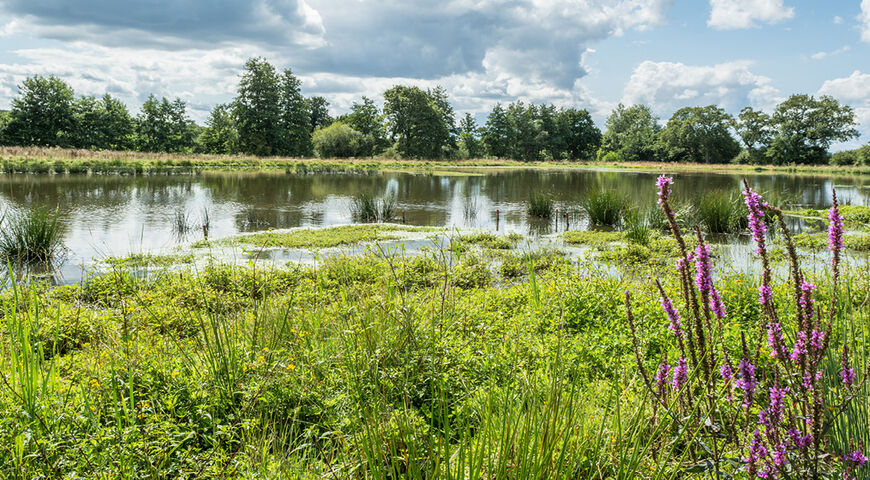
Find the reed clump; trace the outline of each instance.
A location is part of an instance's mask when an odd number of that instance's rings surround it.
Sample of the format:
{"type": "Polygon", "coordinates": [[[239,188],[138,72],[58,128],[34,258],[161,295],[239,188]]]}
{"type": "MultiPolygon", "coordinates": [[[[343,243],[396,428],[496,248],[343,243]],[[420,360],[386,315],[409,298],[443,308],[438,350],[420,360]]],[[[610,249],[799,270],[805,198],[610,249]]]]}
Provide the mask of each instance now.
{"type": "Polygon", "coordinates": [[[8,261],[15,263],[23,263],[46,262],[51,261],[63,247],[63,230],[59,210],[49,208],[45,206],[35,206],[35,207],[6,215],[0,222],[0,254],[8,261]]]}
{"type": "Polygon", "coordinates": [[[548,193],[530,192],[527,207],[527,212],[530,216],[538,218],[551,218],[555,210],[555,199],[548,193]]]}
{"type": "Polygon", "coordinates": [[[354,221],[367,223],[380,222],[388,222],[394,218],[397,208],[397,204],[395,196],[389,195],[379,198],[367,193],[361,193],[354,196],[351,200],[351,214],[354,221]]]}
{"type": "Polygon", "coordinates": [[[591,225],[612,227],[618,225],[622,218],[623,214],[626,210],[627,202],[624,196],[614,190],[598,190],[586,194],[581,200],[581,205],[588,217],[591,225]]]}

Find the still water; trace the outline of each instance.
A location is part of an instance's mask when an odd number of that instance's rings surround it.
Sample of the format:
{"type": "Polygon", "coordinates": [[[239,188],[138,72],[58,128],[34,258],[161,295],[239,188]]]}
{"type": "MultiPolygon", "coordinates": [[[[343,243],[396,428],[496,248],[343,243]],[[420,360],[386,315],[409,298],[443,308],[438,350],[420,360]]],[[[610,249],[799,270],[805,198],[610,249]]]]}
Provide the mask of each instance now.
{"type": "MultiPolygon", "coordinates": [[[[55,175],[49,176],[14,174],[0,176],[0,213],[39,205],[58,206],[65,229],[64,240],[67,252],[60,266],[61,277],[79,277],[83,268],[106,256],[161,250],[202,239],[202,219],[208,214],[211,239],[245,232],[306,226],[316,227],[351,223],[350,198],[359,193],[395,197],[398,204],[397,216],[400,221],[402,211],[407,224],[470,228],[535,235],[549,234],[565,228],[564,219],[558,224],[533,220],[525,212],[530,192],[547,192],[555,198],[557,206],[572,213],[569,228],[585,228],[582,216],[573,214],[583,193],[599,189],[616,189],[637,205],[652,205],[655,200],[655,180],[659,173],[600,169],[523,169],[479,168],[437,173],[385,172],[366,174],[286,174],[282,172],[216,172],[185,176],[103,176],[55,175]],[[180,235],[175,227],[178,214],[185,216],[192,230],[180,235]]],[[[835,186],[842,201],[859,206],[870,204],[870,179],[863,177],[833,177],[797,175],[742,175],[688,172],[675,174],[675,196],[688,199],[704,191],[720,189],[739,193],[744,176],[755,189],[794,206],[825,208],[831,204],[831,188],[835,186]]]]}

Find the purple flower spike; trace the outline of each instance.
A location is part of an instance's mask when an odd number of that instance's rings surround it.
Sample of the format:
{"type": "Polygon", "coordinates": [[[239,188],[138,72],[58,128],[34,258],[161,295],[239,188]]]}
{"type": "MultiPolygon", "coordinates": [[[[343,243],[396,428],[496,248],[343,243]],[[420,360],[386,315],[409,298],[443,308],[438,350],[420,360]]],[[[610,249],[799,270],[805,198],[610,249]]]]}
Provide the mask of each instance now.
{"type": "Polygon", "coordinates": [[[770,286],[766,285],[762,285],[758,288],[759,294],[759,301],[762,305],[766,305],[770,303],[772,294],[772,290],[770,286]]]}
{"type": "Polygon", "coordinates": [[[813,291],[817,288],[814,284],[804,281],[801,283],[801,296],[799,300],[799,304],[806,313],[807,320],[813,318],[813,309],[815,301],[812,297],[813,291]]]}
{"type": "Polygon", "coordinates": [[[658,203],[659,205],[663,205],[668,199],[671,193],[671,186],[674,182],[672,177],[662,175],[657,179],[658,195],[659,198],[658,203]]]}
{"type": "Polygon", "coordinates": [[[701,242],[695,250],[696,268],[696,284],[700,292],[708,297],[709,306],[716,316],[721,319],[725,317],[725,309],[718,292],[713,284],[712,275],[712,269],[710,259],[710,247],[706,244],[701,242]]]}
{"type": "Polygon", "coordinates": [[[848,358],[848,347],[844,346],[841,357],[841,367],[840,376],[843,383],[847,388],[851,389],[856,379],[856,375],[853,368],[850,365],[848,358]]]}
{"type": "Polygon", "coordinates": [[[672,378],[672,386],[675,391],[680,391],[683,385],[687,384],[688,378],[688,371],[687,362],[685,358],[681,357],[677,365],[673,367],[672,378]]]}
{"type": "Polygon", "coordinates": [[[748,408],[752,405],[757,384],[755,377],[755,366],[745,357],[740,360],[738,376],[739,377],[734,384],[744,392],[743,408],[748,408]]]}
{"type": "Polygon", "coordinates": [[[862,467],[866,463],[867,459],[861,450],[856,450],[848,454],[844,455],[843,460],[848,463],[850,463],[852,467],[862,467]]]}
{"type": "Polygon", "coordinates": [[[670,322],[668,327],[676,337],[683,337],[681,319],[680,314],[673,305],[672,301],[667,295],[663,294],[661,298],[661,304],[663,309],[667,315],[670,322]]]}
{"type": "Polygon", "coordinates": [[[829,244],[828,249],[835,252],[842,251],[844,247],[843,242],[843,217],[840,215],[836,198],[836,194],[834,194],[834,202],[830,210],[829,215],[830,224],[829,229],[829,244]]]}
{"type": "Polygon", "coordinates": [[[747,217],[749,221],[749,227],[757,246],[756,253],[762,254],[765,248],[765,236],[767,228],[764,222],[764,215],[762,207],[767,204],[762,203],[762,197],[750,188],[743,192],[745,199],[745,203],[749,211],[747,217]]]}

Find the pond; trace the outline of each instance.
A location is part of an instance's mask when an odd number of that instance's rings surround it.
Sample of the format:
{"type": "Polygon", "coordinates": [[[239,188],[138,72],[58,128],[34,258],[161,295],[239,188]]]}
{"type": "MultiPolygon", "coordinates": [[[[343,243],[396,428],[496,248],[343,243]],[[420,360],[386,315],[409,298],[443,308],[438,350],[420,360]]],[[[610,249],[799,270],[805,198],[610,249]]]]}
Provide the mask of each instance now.
{"type": "MultiPolygon", "coordinates": [[[[214,172],[173,176],[31,175],[13,174],[0,176],[0,212],[10,212],[38,205],[59,206],[64,227],[64,241],[67,251],[57,273],[62,281],[77,280],[96,259],[162,250],[203,239],[202,220],[208,216],[210,238],[220,238],[244,232],[309,226],[316,227],[352,223],[351,199],[359,193],[397,198],[396,220],[411,225],[443,226],[519,233],[536,237],[567,229],[587,228],[584,217],[577,213],[578,202],[585,192],[611,188],[625,195],[635,205],[654,205],[656,172],[595,169],[467,168],[433,173],[409,172],[380,172],[368,174],[288,174],[281,172],[214,172]],[[558,222],[530,218],[525,209],[531,192],[548,193],[555,199],[557,207],[570,213],[567,223],[561,214],[558,222]],[[177,226],[180,217],[189,229],[183,233],[177,226]]],[[[687,199],[707,190],[724,190],[739,194],[744,176],[752,187],[792,207],[827,208],[831,203],[831,188],[835,186],[843,203],[862,205],[870,204],[870,179],[862,177],[834,177],[776,174],[742,175],[696,172],[675,173],[675,195],[687,199]]]]}

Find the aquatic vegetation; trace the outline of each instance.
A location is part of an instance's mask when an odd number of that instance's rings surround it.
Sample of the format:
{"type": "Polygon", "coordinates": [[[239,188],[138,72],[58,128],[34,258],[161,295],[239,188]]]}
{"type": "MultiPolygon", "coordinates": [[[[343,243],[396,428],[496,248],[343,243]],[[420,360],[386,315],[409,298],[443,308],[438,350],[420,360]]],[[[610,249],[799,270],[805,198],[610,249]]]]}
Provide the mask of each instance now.
{"type": "Polygon", "coordinates": [[[630,242],[641,245],[648,245],[653,234],[653,229],[651,225],[651,216],[648,211],[637,208],[627,208],[624,217],[624,238],[630,242]]]}
{"type": "Polygon", "coordinates": [[[487,232],[458,235],[452,238],[453,247],[458,247],[465,250],[465,245],[475,245],[487,249],[505,250],[513,248],[523,237],[515,232],[508,235],[498,235],[487,232]]]}
{"type": "Polygon", "coordinates": [[[578,245],[603,246],[612,243],[618,242],[624,240],[625,236],[624,232],[612,231],[576,230],[569,230],[561,234],[564,241],[569,244],[578,245]]]}
{"type": "Polygon", "coordinates": [[[624,196],[614,190],[601,190],[587,193],[580,201],[582,207],[589,219],[590,224],[602,226],[614,226],[618,225],[627,207],[627,202],[624,196]]]}
{"type": "Polygon", "coordinates": [[[341,226],[322,228],[306,228],[280,232],[268,231],[247,235],[243,235],[225,240],[224,242],[237,242],[262,247],[307,248],[327,248],[350,244],[383,240],[393,240],[399,238],[398,233],[403,232],[426,232],[435,230],[431,228],[390,225],[345,225],[341,226]]]}
{"type": "Polygon", "coordinates": [[[549,218],[554,214],[555,208],[555,199],[549,194],[532,191],[530,192],[527,207],[527,213],[531,216],[539,218],[549,218]]]}
{"type": "Polygon", "coordinates": [[[0,253],[8,262],[17,263],[49,262],[63,247],[63,226],[60,220],[60,214],[59,210],[37,205],[25,210],[6,214],[0,221],[0,253]]]}
{"type": "Polygon", "coordinates": [[[354,221],[361,222],[387,222],[394,218],[397,205],[395,197],[390,195],[384,197],[379,199],[366,193],[362,193],[354,196],[351,201],[351,214],[354,221]]]}
{"type": "Polygon", "coordinates": [[[741,200],[736,196],[724,191],[714,190],[703,194],[696,200],[697,210],[697,219],[706,229],[710,233],[730,233],[742,230],[747,227],[747,221],[741,200]]]}

